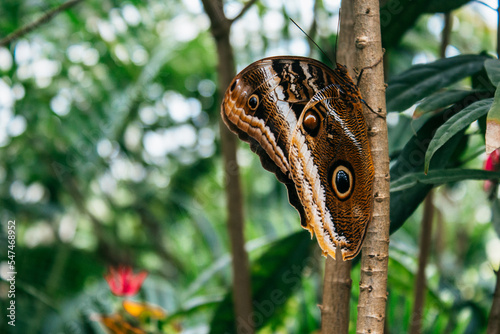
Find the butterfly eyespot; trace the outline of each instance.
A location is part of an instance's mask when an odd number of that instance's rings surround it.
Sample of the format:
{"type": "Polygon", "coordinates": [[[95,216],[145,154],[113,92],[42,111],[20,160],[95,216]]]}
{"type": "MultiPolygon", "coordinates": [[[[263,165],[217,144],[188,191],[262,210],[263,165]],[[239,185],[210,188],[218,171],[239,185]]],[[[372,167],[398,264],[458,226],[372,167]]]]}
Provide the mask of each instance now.
{"type": "Polygon", "coordinates": [[[314,111],[310,110],[309,109],[304,116],[303,121],[303,126],[305,130],[309,135],[314,136],[317,134],[320,126],[320,118],[318,114],[314,111]]]}
{"type": "Polygon", "coordinates": [[[349,168],[343,165],[338,165],[334,170],[332,174],[331,184],[336,196],[341,200],[344,200],[348,198],[352,192],[354,183],[353,174],[349,168]]]}
{"type": "Polygon", "coordinates": [[[258,107],[259,103],[258,95],[254,94],[249,98],[248,103],[248,105],[251,110],[255,110],[258,107]]]}
{"type": "Polygon", "coordinates": [[[236,87],[236,83],[237,85],[238,80],[234,80],[231,86],[230,85],[230,89],[231,93],[236,87]]]}

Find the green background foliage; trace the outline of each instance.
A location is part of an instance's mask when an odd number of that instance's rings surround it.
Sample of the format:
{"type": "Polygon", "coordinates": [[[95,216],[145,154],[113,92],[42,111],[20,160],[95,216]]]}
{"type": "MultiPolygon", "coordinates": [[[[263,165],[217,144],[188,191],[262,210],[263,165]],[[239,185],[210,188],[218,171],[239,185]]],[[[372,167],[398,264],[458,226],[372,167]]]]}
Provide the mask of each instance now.
{"type": "MultiPolygon", "coordinates": [[[[104,332],[92,315],[110,313],[118,301],[110,293],[102,276],[110,265],[127,264],[150,273],[137,299],[162,306],[169,313],[163,329],[176,322],[188,333],[233,333],[229,243],[225,221],[224,179],[218,133],[219,97],[226,87],[217,87],[216,53],[207,18],[199,1],[86,1],[56,16],[53,20],[0,49],[0,261],[0,293],[1,311],[0,331],[17,333],[104,332]],[[7,300],[7,220],[16,220],[16,328],[7,327],[4,314],[7,300]]],[[[438,186],[435,195],[435,221],[430,263],[427,272],[428,288],[423,325],[425,333],[479,333],[485,330],[500,255],[498,198],[493,215],[481,181],[499,175],[482,171],[486,114],[494,100],[497,81],[494,30],[488,20],[495,12],[483,5],[466,1],[387,1],[382,4],[382,30],[387,59],[387,93],[391,167],[391,257],[389,270],[388,329],[394,333],[408,332],[418,254],[420,204],[431,189],[438,186]],[[443,13],[454,9],[454,23],[446,59],[438,60],[443,13]]],[[[288,203],[285,187],[261,167],[259,160],[243,142],[238,151],[244,194],[246,248],[250,255],[255,315],[260,333],[309,333],[319,328],[324,260],[316,244],[300,226],[298,214],[288,203]]],[[[288,54],[322,56],[286,18],[293,17],[306,31],[316,19],[315,39],[329,55],[335,49],[338,3],[333,1],[314,2],[300,1],[260,1],[233,25],[231,36],[238,69],[265,56],[288,54]]],[[[57,1],[1,1],[0,6],[0,36],[5,36],[59,5],[57,1]]],[[[244,5],[238,1],[225,2],[226,15],[233,18],[244,5]]],[[[357,300],[358,265],[353,266],[353,301],[357,300]]],[[[356,323],[356,302],[351,302],[351,323],[356,323]]]]}

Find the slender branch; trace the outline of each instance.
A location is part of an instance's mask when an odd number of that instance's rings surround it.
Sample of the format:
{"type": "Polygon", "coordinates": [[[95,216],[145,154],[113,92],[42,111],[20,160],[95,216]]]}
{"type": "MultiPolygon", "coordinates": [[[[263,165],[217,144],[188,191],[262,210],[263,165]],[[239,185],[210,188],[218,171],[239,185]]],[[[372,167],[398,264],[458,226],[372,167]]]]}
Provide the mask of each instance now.
{"type": "Polygon", "coordinates": [[[313,20],[309,30],[308,36],[309,52],[309,57],[311,57],[313,53],[314,49],[315,43],[312,42],[314,41],[317,31],[317,22],[316,18],[319,6],[320,0],[314,0],[313,11],[313,20]]]}
{"type": "Polygon", "coordinates": [[[442,31],[442,35],[440,49],[440,57],[445,59],[446,55],[446,49],[450,42],[450,39],[452,27],[452,21],[453,17],[451,13],[452,12],[448,12],[444,14],[444,26],[442,31]]]}
{"type": "Polygon", "coordinates": [[[349,330],[350,298],[351,294],[352,280],[350,276],[351,268],[351,261],[343,261],[340,248],[337,248],[336,256],[336,260],[328,256],[325,263],[323,295],[322,305],[320,306],[321,312],[321,334],[347,334],[349,330]]]}
{"type": "Polygon", "coordinates": [[[431,191],[427,196],[424,203],[424,211],[422,219],[421,233],[419,247],[420,251],[418,269],[415,282],[413,312],[410,324],[410,334],[417,334],[421,333],[423,310],[423,306],[425,301],[426,287],[425,271],[431,246],[432,227],[434,211],[433,200],[433,192],[431,191]]]}
{"type": "MultiPolygon", "coordinates": [[[[336,260],[328,256],[325,263],[325,268],[323,294],[323,303],[321,307],[321,315],[322,325],[321,330],[322,334],[347,334],[349,330],[350,299],[351,295],[352,280],[350,275],[351,269],[351,261],[343,261],[339,248],[337,248],[336,260]]],[[[342,1],[340,17],[340,29],[338,41],[339,47],[337,50],[336,60],[340,63],[346,65],[348,69],[353,69],[355,56],[354,32],[353,27],[354,23],[353,8],[353,4],[351,0],[342,1]]]]}
{"type": "Polygon", "coordinates": [[[243,16],[249,8],[259,0],[251,0],[247,2],[242,9],[239,14],[237,14],[234,18],[230,19],[230,21],[231,23],[237,20],[243,16]]]}
{"type": "Polygon", "coordinates": [[[41,17],[33,22],[26,25],[20,28],[7,36],[0,41],[0,47],[5,46],[15,40],[29,33],[37,28],[43,24],[48,22],[55,16],[61,12],[70,8],[83,1],[84,0],[70,0],[53,9],[46,13],[41,17]]]}
{"type": "MultiPolygon", "coordinates": [[[[254,325],[252,316],[251,287],[248,255],[245,249],[243,203],[243,199],[239,174],[239,170],[236,153],[237,149],[237,138],[220,121],[219,126],[221,135],[222,151],[225,168],[227,208],[227,226],[230,239],[232,259],[233,291],[233,298],[235,313],[236,330],[239,334],[246,333],[250,334],[254,333],[254,325]]],[[[231,23],[225,16],[223,11],[222,0],[202,0],[206,12],[211,22],[211,31],[216,43],[218,59],[219,86],[222,93],[235,75],[235,65],[233,53],[229,38],[231,23]]]]}
{"type": "Polygon", "coordinates": [[[354,0],[354,29],[356,48],[356,58],[357,68],[364,69],[363,76],[359,83],[361,94],[368,105],[372,107],[376,112],[372,112],[365,107],[365,117],[367,122],[370,144],[375,171],[374,190],[374,203],[372,220],[368,226],[364,243],[362,249],[359,303],[358,301],[357,333],[384,333],[384,328],[387,297],[387,283],[389,236],[389,194],[390,182],[386,112],[384,72],[382,63],[383,53],[381,38],[379,0],[354,0]]]}
{"type": "Polygon", "coordinates": [[[496,286],[494,295],[492,305],[490,312],[487,330],[487,334],[495,334],[500,333],[500,269],[496,271],[496,286]]]}

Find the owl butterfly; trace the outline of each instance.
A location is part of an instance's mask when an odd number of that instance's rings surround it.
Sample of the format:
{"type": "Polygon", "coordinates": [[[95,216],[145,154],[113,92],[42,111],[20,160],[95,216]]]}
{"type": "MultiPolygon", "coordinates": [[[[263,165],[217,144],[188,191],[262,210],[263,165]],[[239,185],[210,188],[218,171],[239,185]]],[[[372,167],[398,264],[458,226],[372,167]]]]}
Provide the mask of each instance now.
{"type": "Polygon", "coordinates": [[[359,252],[372,211],[373,201],[372,192],[374,171],[365,122],[362,112],[362,99],[359,91],[344,66],[339,64],[333,69],[316,60],[302,57],[285,56],[265,58],[249,65],[234,78],[226,92],[222,103],[221,114],[225,124],[243,140],[249,142],[251,149],[258,154],[264,168],[276,174],[277,178],[286,185],[290,202],[300,214],[302,226],[316,236],[324,255],[335,257],[336,246],[340,248],[344,260],[354,258],[359,252]]]}

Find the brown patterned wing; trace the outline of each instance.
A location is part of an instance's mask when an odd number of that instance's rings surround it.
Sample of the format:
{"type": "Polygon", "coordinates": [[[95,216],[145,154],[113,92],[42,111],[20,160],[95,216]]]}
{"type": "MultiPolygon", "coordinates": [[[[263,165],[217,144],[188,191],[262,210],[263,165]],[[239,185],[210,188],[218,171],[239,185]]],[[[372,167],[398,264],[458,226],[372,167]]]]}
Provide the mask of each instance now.
{"type": "Polygon", "coordinates": [[[258,154],[264,167],[276,174],[277,178],[287,186],[290,202],[299,211],[302,226],[315,234],[324,253],[335,257],[335,246],[341,247],[344,259],[350,259],[358,253],[371,213],[371,195],[370,166],[373,171],[359,92],[343,67],[339,66],[334,70],[313,59],[300,57],[273,57],[260,60],[248,66],[235,77],[226,92],[222,105],[221,115],[228,127],[242,139],[250,143],[252,150],[258,154]],[[334,178],[337,178],[342,191],[348,186],[349,196],[336,192],[334,178]]]}

